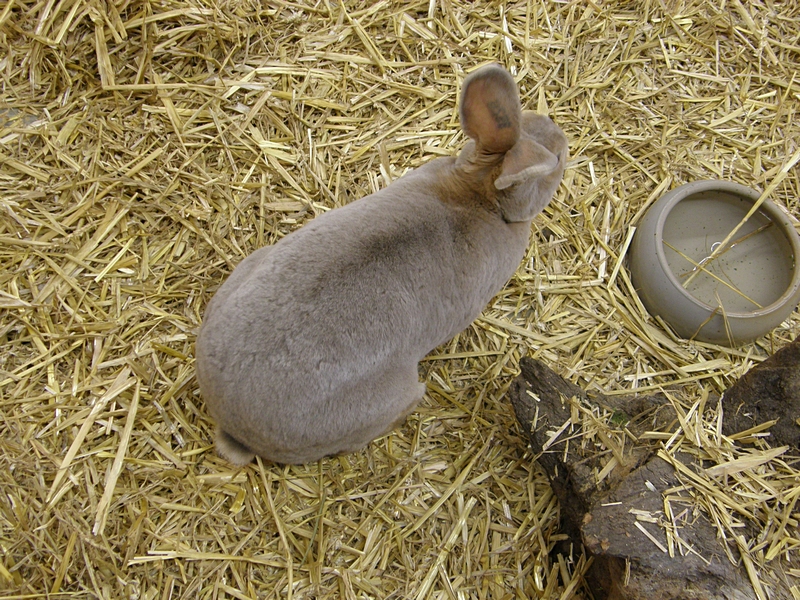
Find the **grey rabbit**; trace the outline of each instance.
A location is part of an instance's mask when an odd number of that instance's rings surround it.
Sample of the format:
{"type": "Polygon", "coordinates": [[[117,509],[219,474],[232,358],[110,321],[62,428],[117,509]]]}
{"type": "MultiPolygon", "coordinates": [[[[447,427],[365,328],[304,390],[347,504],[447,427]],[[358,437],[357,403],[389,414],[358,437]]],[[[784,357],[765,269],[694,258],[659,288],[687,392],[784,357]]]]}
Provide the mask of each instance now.
{"type": "Polygon", "coordinates": [[[418,363],[426,354],[467,327],[513,274],[526,252],[532,219],[549,203],[562,178],[569,148],[563,132],[547,117],[522,110],[516,84],[508,72],[496,64],[479,69],[464,80],[459,117],[469,141],[457,157],[437,158],[410,172],[378,192],[321,215],[272,246],[261,248],[241,262],[209,302],[196,343],[196,373],[202,395],[217,424],[217,452],[234,464],[247,464],[257,455],[278,463],[298,464],[315,461],[324,456],[354,451],[401,424],[422,398],[427,386],[419,381],[418,363]]]}

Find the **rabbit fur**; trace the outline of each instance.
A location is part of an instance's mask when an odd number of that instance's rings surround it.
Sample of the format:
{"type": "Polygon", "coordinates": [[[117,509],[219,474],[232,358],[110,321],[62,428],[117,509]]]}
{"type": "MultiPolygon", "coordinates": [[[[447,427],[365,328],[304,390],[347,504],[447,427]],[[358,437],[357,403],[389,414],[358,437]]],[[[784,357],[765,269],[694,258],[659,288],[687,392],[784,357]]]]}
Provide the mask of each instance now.
{"type": "Polygon", "coordinates": [[[240,263],[210,301],[196,343],[196,373],[202,395],[217,425],[217,451],[234,464],[247,464],[256,454],[278,463],[307,463],[329,455],[357,450],[401,424],[422,398],[426,388],[419,380],[418,362],[430,351],[467,327],[515,272],[528,246],[531,220],[549,203],[561,179],[569,151],[564,134],[549,118],[521,110],[516,84],[508,72],[495,64],[479,69],[464,80],[460,106],[461,125],[470,140],[457,158],[437,158],[399,178],[383,190],[323,214],[270,247],[261,248],[240,263]]]}

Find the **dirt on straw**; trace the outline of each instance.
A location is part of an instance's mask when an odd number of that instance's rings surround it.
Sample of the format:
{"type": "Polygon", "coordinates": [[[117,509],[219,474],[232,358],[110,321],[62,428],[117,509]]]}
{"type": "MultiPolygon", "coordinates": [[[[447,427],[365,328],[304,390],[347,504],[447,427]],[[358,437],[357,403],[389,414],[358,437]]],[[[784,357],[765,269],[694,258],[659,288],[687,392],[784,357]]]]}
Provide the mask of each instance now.
{"type": "MultiPolygon", "coordinates": [[[[554,598],[591,597],[582,582],[585,557],[547,555],[558,537],[558,504],[520,436],[504,395],[522,355],[531,353],[586,389],[622,393],[679,384],[688,402],[724,387],[800,332],[799,313],[755,344],[733,349],[680,340],[645,313],[631,286],[623,258],[638,218],[661,193],[689,180],[721,177],[766,190],[797,150],[800,55],[800,7],[791,1],[471,2],[198,1],[8,0],[0,10],[0,340],[0,587],[3,598],[554,598]],[[557,197],[535,224],[529,253],[513,279],[473,325],[422,363],[430,394],[406,425],[361,452],[301,468],[259,464],[237,470],[214,455],[210,423],[193,376],[193,340],[207,301],[236,264],[256,248],[273,243],[322,212],[373,192],[429,158],[456,153],[464,141],[454,109],[466,73],[494,60],[511,69],[520,86],[524,106],[551,115],[570,137],[572,159],[557,197]]],[[[771,525],[791,542],[755,543],[749,559],[756,571],[777,555],[796,558],[796,512],[771,525]]],[[[800,176],[791,168],[775,187],[771,199],[796,215],[800,207],[800,176]]],[[[783,453],[779,476],[797,486],[796,461],[783,453]]],[[[704,458],[741,468],[729,451],[709,450],[704,458]]],[[[685,434],[710,426],[696,422],[685,434]]],[[[798,494],[780,496],[794,506],[798,494]]]]}

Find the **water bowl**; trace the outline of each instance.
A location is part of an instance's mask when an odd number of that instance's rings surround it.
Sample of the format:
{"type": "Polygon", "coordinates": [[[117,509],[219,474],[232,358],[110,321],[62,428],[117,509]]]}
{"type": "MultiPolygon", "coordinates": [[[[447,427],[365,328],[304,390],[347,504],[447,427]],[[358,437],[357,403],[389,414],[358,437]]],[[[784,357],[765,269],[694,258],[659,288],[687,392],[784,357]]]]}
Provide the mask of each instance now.
{"type": "Polygon", "coordinates": [[[800,238],[788,215],[767,199],[742,223],[761,195],[754,190],[728,181],[698,181],[681,186],[665,194],[652,205],[640,221],[629,252],[629,264],[633,283],[647,311],[664,319],[681,337],[712,343],[733,346],[749,342],[769,332],[789,317],[800,301],[800,238]]]}

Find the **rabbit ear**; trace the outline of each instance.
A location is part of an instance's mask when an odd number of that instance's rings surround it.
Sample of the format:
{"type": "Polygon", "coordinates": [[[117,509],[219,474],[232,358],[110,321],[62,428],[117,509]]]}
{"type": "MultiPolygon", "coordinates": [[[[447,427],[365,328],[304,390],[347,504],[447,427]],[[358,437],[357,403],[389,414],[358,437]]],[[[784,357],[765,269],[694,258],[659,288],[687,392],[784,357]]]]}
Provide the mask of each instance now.
{"type": "Polygon", "coordinates": [[[506,153],[503,161],[501,174],[494,182],[497,189],[502,190],[525,180],[547,175],[559,168],[559,158],[542,145],[527,137],[523,137],[506,153]]]}
{"type": "Polygon", "coordinates": [[[478,152],[492,154],[505,153],[517,143],[520,133],[521,106],[516,84],[510,74],[498,65],[490,65],[475,72],[465,79],[460,106],[460,120],[465,134],[476,141],[478,152]]]}

